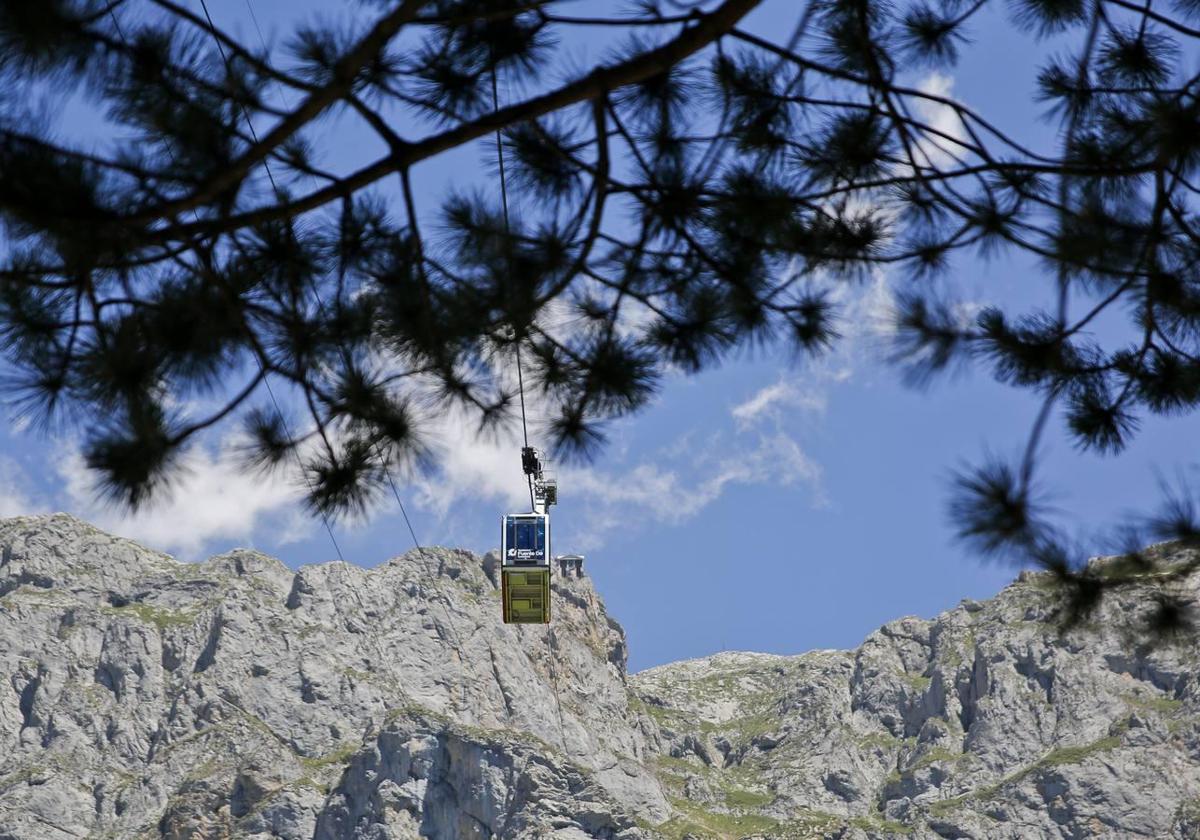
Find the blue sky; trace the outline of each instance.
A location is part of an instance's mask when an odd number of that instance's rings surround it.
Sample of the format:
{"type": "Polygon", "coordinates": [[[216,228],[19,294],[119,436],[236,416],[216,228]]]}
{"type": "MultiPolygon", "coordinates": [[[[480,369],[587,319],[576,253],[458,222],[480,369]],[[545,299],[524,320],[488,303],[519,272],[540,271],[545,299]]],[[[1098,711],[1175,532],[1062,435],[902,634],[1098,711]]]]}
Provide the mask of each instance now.
{"type": "MultiPolygon", "coordinates": [[[[747,352],[697,377],[670,377],[651,408],[610,428],[610,445],[587,467],[559,468],[561,505],[555,510],[555,551],[582,551],[601,594],[630,635],[631,669],[731,648],[785,653],[855,645],[877,625],[905,614],[931,615],[967,597],[987,597],[1013,577],[1013,568],[983,564],[954,544],[945,513],[950,472],[990,451],[1005,455],[1019,451],[1038,407],[1027,395],[995,384],[979,369],[923,392],[908,389],[880,359],[886,341],[881,319],[903,278],[883,274],[841,291],[845,338],[828,358],[796,361],[780,347],[747,352]]],[[[334,558],[328,535],[296,503],[297,489],[284,479],[265,481],[238,468],[228,435],[217,435],[191,455],[189,475],[172,498],[134,517],[96,503],[70,435],[51,439],[9,424],[0,435],[0,515],[63,509],[183,558],[196,559],[238,545],[252,545],[295,565],[334,558]]],[[[499,514],[520,507],[524,486],[516,440],[479,441],[452,418],[438,430],[446,471],[399,487],[421,542],[486,550],[497,545],[499,514]]],[[[1195,438],[1195,418],[1151,421],[1119,460],[1077,454],[1056,423],[1044,446],[1044,468],[1065,521],[1098,530],[1157,498],[1156,470],[1172,476],[1195,438]]],[[[973,105],[1022,140],[1052,150],[1055,128],[1040,119],[1031,94],[1039,60],[1057,45],[1035,43],[1006,22],[1001,6],[993,3],[974,26],[975,39],[953,71],[915,71],[910,81],[973,105]]],[[[966,254],[952,274],[959,297],[975,305],[997,302],[1020,309],[1037,305],[1046,293],[1046,275],[1030,260],[1010,257],[989,263],[966,254]]],[[[385,501],[369,522],[334,525],[346,559],[371,567],[413,547],[393,502],[385,501]]],[[[484,160],[491,147],[472,146],[432,161],[415,173],[415,184],[431,212],[449,187],[496,187],[484,160]]],[[[277,45],[296,20],[363,8],[313,0],[250,0],[269,41],[277,45]]],[[[372,140],[333,125],[322,131],[329,161],[347,166],[372,154],[372,140]]],[[[208,0],[217,24],[255,42],[244,0],[208,0]]],[[[790,28],[797,3],[769,0],[750,22],[760,32],[790,28]]],[[[602,54],[603,46],[568,43],[575,65],[602,54]]],[[[62,128],[77,136],[86,110],[67,108],[62,128]]],[[[615,4],[580,2],[574,9],[610,10],[615,4]]]]}

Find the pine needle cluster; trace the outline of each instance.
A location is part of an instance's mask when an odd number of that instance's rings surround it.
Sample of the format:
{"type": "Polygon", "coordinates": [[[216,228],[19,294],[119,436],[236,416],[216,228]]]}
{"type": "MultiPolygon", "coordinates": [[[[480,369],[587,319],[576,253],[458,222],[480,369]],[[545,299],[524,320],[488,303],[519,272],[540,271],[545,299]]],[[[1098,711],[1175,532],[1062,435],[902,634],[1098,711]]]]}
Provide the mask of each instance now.
{"type": "MultiPolygon", "coordinates": [[[[1200,81],[1182,70],[1199,34],[1194,1],[1160,7],[1120,0],[1010,0],[1005,14],[1028,36],[1068,44],[1039,70],[1037,97],[1061,133],[1060,148],[1035,153],[975,109],[912,85],[912,67],[949,69],[979,33],[971,29],[989,0],[810,0],[794,6],[795,28],[769,39],[750,30],[747,15],[773,0],[645,1],[608,17],[573,14],[573,4],[535,0],[420,0],[367,4],[354,25],[301,27],[276,51],[240,40],[179,0],[47,0],[0,4],[0,222],[6,239],[0,271],[0,347],[6,356],[5,389],[18,410],[46,425],[77,424],[86,436],[86,460],[112,498],[136,507],[170,484],[182,452],[207,428],[242,423],[250,464],[271,469],[299,459],[313,509],[329,515],[366,510],[391,466],[427,462],[426,423],[431,411],[467,410],[486,428],[512,422],[516,398],[503,361],[519,348],[529,384],[554,408],[544,430],[560,455],[587,457],[603,446],[605,423],[644,407],[667,370],[701,371],[744,345],[789,345],[799,357],[821,353],[839,339],[831,288],[888,268],[911,275],[896,310],[896,362],[914,384],[967,365],[1040,396],[1044,406],[1018,462],[990,461],[959,476],[952,511],[963,539],[981,552],[1036,563],[1057,573],[1078,620],[1109,590],[1147,579],[1146,557],[1127,575],[1090,576],[1051,525],[1038,496],[1037,450],[1047,424],[1059,421],[1082,450],[1112,456],[1126,449],[1147,414],[1190,414],[1200,403],[1200,225],[1195,210],[1200,144],[1200,81]],[[1037,258],[1052,304],[1026,313],[989,307],[968,318],[949,296],[957,254],[1020,252],[1037,258]],[[496,191],[445,196],[437,209],[411,189],[410,171],[442,153],[491,139],[499,131],[515,208],[506,214],[496,191]],[[349,172],[323,164],[318,129],[335,118],[365,125],[386,151],[349,172]],[[27,102],[86,102],[105,136],[63,136],[53,119],[27,102]],[[602,61],[569,74],[563,43],[594,31],[621,44],[602,61]],[[285,417],[269,392],[272,382],[300,398],[303,416],[285,417]],[[1097,324],[1120,320],[1129,339],[1100,341],[1097,324]],[[932,108],[953,115],[954,130],[929,117],[932,108]],[[185,407],[215,405],[204,417],[185,407]]],[[[1200,529],[1194,505],[1176,493],[1141,535],[1196,543],[1200,529]]],[[[1189,609],[1165,588],[1152,630],[1165,634],[1188,620],[1189,609]]]]}

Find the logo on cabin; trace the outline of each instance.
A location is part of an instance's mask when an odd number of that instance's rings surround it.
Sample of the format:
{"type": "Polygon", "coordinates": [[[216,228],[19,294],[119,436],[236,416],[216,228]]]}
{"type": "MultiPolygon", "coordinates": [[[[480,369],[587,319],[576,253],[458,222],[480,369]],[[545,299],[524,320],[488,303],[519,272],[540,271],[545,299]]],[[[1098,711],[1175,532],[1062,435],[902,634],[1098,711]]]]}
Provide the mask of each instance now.
{"type": "Polygon", "coordinates": [[[544,553],[542,550],[509,548],[508,551],[508,557],[514,557],[518,559],[526,559],[542,557],[544,553]]]}

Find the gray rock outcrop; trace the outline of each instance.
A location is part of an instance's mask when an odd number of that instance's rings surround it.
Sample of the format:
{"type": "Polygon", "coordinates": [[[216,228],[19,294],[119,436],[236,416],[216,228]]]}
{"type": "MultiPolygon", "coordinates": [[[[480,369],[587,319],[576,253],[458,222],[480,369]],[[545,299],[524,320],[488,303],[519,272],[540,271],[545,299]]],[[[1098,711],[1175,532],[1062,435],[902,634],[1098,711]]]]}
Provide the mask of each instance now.
{"type": "Polygon", "coordinates": [[[1112,597],[1087,626],[1061,635],[1050,616],[1057,602],[1045,575],[1027,573],[988,602],[967,601],[932,620],[905,618],[883,626],[854,651],[821,651],[790,657],[732,653],[663,666],[635,675],[632,683],[661,730],[660,776],[692,833],[807,837],[1014,840],[1029,838],[1200,838],[1200,653],[1193,639],[1155,650],[1140,649],[1132,633],[1148,600],[1136,590],[1112,597]]]}
{"type": "Polygon", "coordinates": [[[0,837],[45,840],[73,837],[449,838],[640,837],[634,816],[653,824],[669,818],[669,808],[645,750],[653,722],[630,709],[626,682],[624,633],[606,614],[587,578],[557,580],[554,628],[506,626],[500,622],[498,592],[478,556],[438,548],[411,553],[369,571],[339,562],[296,570],[254,551],[235,551],[198,564],[180,563],[62,515],[0,521],[0,671],[8,684],[0,692],[0,837]]]}
{"type": "Polygon", "coordinates": [[[1027,574],[989,602],[968,601],[932,620],[904,618],[880,628],[855,651],[820,651],[789,657],[732,652],[626,675],[626,640],[585,577],[556,575],[551,628],[506,626],[500,622],[494,558],[440,548],[411,553],[370,570],[339,563],[289,569],[263,554],[240,549],[197,564],[181,563],[62,515],[0,520],[0,823],[0,840],[61,840],[65,838],[287,838],[291,840],[504,838],[871,838],[1200,838],[1200,654],[1193,641],[1146,650],[1128,636],[1146,601],[1133,591],[1108,601],[1088,626],[1061,635],[1049,619],[1055,601],[1041,576],[1027,574]]]}

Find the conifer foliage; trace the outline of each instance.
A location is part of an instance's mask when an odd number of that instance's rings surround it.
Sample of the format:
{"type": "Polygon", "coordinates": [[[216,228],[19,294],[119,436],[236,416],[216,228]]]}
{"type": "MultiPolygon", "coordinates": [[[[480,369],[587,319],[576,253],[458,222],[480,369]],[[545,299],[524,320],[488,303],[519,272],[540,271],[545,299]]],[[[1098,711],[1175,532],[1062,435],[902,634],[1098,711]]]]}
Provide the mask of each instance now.
{"type": "MultiPolygon", "coordinates": [[[[250,462],[265,468],[301,464],[313,509],[328,514],[365,510],[390,469],[426,460],[423,429],[431,410],[467,409],[485,430],[512,421],[516,394],[501,368],[519,347],[527,380],[555,409],[544,430],[561,454],[589,456],[603,444],[605,422],[643,407],[667,368],[698,372],[744,344],[788,344],[803,358],[839,340],[830,288],[884,269],[909,275],[897,300],[895,361],[915,384],[966,364],[1041,397],[1044,407],[1017,462],[993,460],[958,477],[952,509],[962,537],[980,552],[1032,561],[1054,571],[1069,596],[1065,617],[1080,621],[1106,591],[1154,574],[1164,583],[1150,626],[1162,635],[1189,626],[1191,608],[1171,591],[1172,575],[1142,554],[1102,577],[1079,567],[1075,549],[1048,523],[1036,461],[1045,426],[1060,421],[1083,451],[1120,454],[1147,414],[1189,414],[1200,402],[1199,78],[1186,75],[1200,29],[1197,3],[1147,4],[1116,0],[652,0],[589,17],[578,4],[545,0],[382,0],[354,5],[355,15],[294,30],[275,48],[240,40],[190,0],[45,0],[0,4],[0,217],[5,237],[0,274],[0,343],[6,356],[5,390],[20,411],[44,424],[70,424],[86,435],[86,459],[112,498],[136,507],[171,482],[181,453],[204,429],[242,423],[250,462]],[[971,26],[990,2],[1031,39],[1056,39],[1038,76],[1038,107],[1058,124],[1058,149],[1030,150],[985,113],[915,85],[914,68],[949,69],[982,33],[971,26]],[[1048,305],[1036,311],[966,310],[951,299],[958,253],[987,256],[1020,251],[1037,259],[1048,305]],[[437,156],[489,141],[500,132],[515,209],[504,212],[497,191],[436,196],[415,193],[410,173],[437,156]],[[330,123],[363,125],[377,144],[357,167],[329,165],[330,123]],[[751,12],[774,2],[794,11],[794,27],[767,37],[754,31],[751,12]],[[569,45],[593,34],[614,46],[595,66],[575,66],[569,45]],[[67,107],[94,115],[88,134],[65,135],[53,113],[67,107]],[[303,415],[285,416],[271,386],[298,396],[303,415]]],[[[1130,539],[1200,539],[1195,505],[1180,491],[1130,539]]]]}

